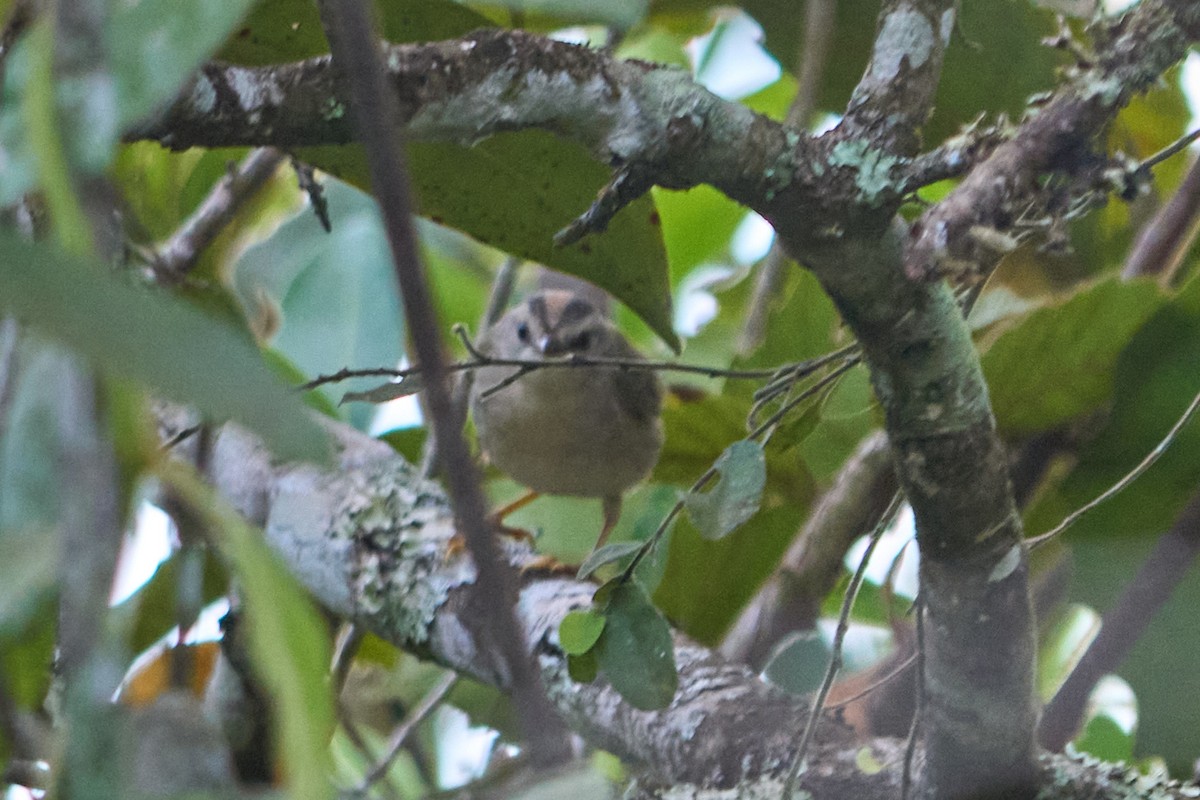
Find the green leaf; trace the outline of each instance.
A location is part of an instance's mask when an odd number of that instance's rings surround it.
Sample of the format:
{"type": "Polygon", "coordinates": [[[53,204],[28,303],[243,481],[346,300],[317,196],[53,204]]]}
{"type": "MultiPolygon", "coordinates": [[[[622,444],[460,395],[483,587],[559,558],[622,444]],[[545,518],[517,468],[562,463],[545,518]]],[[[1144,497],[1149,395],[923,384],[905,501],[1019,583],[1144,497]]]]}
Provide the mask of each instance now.
{"type": "Polygon", "coordinates": [[[1037,677],[1038,693],[1043,702],[1048,702],[1059,689],[1099,631],[1101,620],[1096,611],[1082,604],[1074,603],[1057,612],[1040,638],[1037,662],[1037,677]]]}
{"type": "Polygon", "coordinates": [[[604,612],[606,625],[596,645],[596,651],[599,667],[614,688],[635,708],[649,710],[665,708],[674,697],[678,683],[670,628],[661,614],[650,602],[645,592],[635,580],[612,585],[604,612]]]}
{"type": "Polygon", "coordinates": [[[565,616],[559,626],[559,638],[561,647],[568,655],[577,656],[582,655],[592,649],[601,635],[605,627],[605,618],[602,614],[590,611],[572,611],[565,616]]]}
{"type": "Polygon", "coordinates": [[[592,649],[581,655],[567,655],[568,674],[575,683],[591,683],[597,678],[599,669],[596,651],[592,649]]]}
{"type": "Polygon", "coordinates": [[[803,631],[786,638],[777,645],[762,672],[771,683],[797,695],[803,695],[816,690],[820,686],[828,666],[831,648],[820,633],[815,631],[803,631]]]}
{"type": "Polygon", "coordinates": [[[1097,408],[1111,395],[1116,360],[1131,338],[1166,300],[1153,282],[1143,280],[1124,282],[1112,277],[1079,292],[1060,305],[1042,307],[1027,314],[994,342],[981,359],[997,421],[1004,431],[1019,435],[1054,428],[1097,408]]]}
{"type": "Polygon", "coordinates": [[[627,541],[607,544],[593,551],[586,559],[580,567],[576,577],[579,581],[589,577],[598,569],[606,564],[618,562],[638,551],[644,544],[639,541],[627,541]]]}
{"type": "MultiPolygon", "coordinates": [[[[583,147],[536,130],[494,136],[470,149],[446,143],[414,143],[409,145],[409,163],[420,213],[433,221],[462,230],[482,243],[582,278],[604,288],[634,311],[675,351],[680,345],[673,330],[667,261],[656,210],[649,196],[640,198],[618,213],[604,233],[592,235],[569,247],[554,247],[553,235],[590,206],[598,190],[609,180],[609,169],[592,158],[583,147]],[[495,191],[479,191],[479,186],[504,187],[495,191]]],[[[363,189],[370,186],[361,147],[301,147],[298,157],[363,189]]]]}
{"type": "Polygon", "coordinates": [[[701,185],[685,191],[673,191],[655,187],[651,192],[662,223],[662,236],[669,261],[672,279],[676,282],[696,267],[708,261],[724,261],[734,232],[745,216],[746,209],[711,186],[701,185]]]}
{"type": "Polygon", "coordinates": [[[1109,675],[1098,682],[1089,699],[1088,707],[1089,717],[1082,732],[1074,742],[1075,748],[1106,761],[1125,762],[1131,761],[1134,755],[1135,732],[1138,726],[1139,712],[1137,699],[1129,685],[1118,677],[1109,675]]]}
{"type": "Polygon", "coordinates": [[[220,46],[252,4],[254,0],[141,0],[135,3],[113,3],[108,21],[107,42],[118,92],[120,125],[125,127],[151,112],[158,103],[171,97],[185,78],[220,46]]]}
{"type": "Polygon", "coordinates": [[[626,31],[641,20],[646,11],[648,0],[608,0],[598,3],[593,0],[490,0],[489,5],[521,12],[526,14],[546,16],[567,24],[600,24],[626,31]]]}
{"type": "Polygon", "coordinates": [[[706,539],[714,540],[722,538],[753,516],[759,509],[766,480],[766,461],[762,446],[755,441],[741,440],[730,445],[713,465],[718,474],[716,486],[707,492],[693,492],[686,497],[685,506],[696,529],[706,539]]]}
{"type": "MultiPolygon", "coordinates": [[[[130,647],[136,653],[140,653],[157,641],[179,622],[176,611],[178,584],[181,560],[177,551],[170,558],[159,565],[150,579],[117,608],[137,608],[137,616],[130,638],[130,647]]],[[[227,575],[219,561],[206,552],[204,558],[201,601],[206,606],[228,591],[227,575]]]]}
{"type": "MultiPolygon", "coordinates": [[[[336,180],[325,185],[333,231],[326,233],[309,210],[303,210],[281,226],[271,238],[245,251],[236,266],[235,290],[249,315],[265,294],[277,302],[283,319],[271,344],[308,375],[329,374],[343,368],[393,367],[403,355],[403,318],[392,263],[377,205],[369,196],[336,180]]],[[[366,378],[318,388],[322,395],[337,397],[345,387],[355,392],[374,386],[378,379],[366,378]]],[[[374,409],[361,406],[351,409],[351,421],[362,430],[369,424],[374,409]]]]}
{"type": "Polygon", "coordinates": [[[330,654],[326,626],[310,598],[273,553],[261,535],[197,479],[181,470],[169,472],[167,479],[193,509],[205,515],[219,540],[219,548],[238,578],[253,667],[270,691],[277,716],[277,728],[289,784],[287,795],[305,800],[324,800],[333,794],[328,778],[328,741],[334,727],[333,700],[327,676],[330,654]]]}
{"type": "Polygon", "coordinates": [[[171,297],[123,284],[107,275],[106,268],[46,246],[34,246],[10,234],[0,233],[0,309],[70,346],[107,374],[135,380],[176,400],[192,403],[214,418],[234,418],[263,436],[277,458],[320,461],[328,459],[325,435],[308,414],[298,396],[281,386],[273,377],[250,339],[171,297]]]}
{"type": "Polygon", "coordinates": [[[811,498],[797,498],[790,503],[762,511],[732,534],[718,541],[704,539],[686,519],[679,520],[671,537],[664,575],[654,596],[656,603],[678,628],[705,644],[716,644],[745,604],[775,568],[802,521],[811,498]]]}
{"type": "MultiPolygon", "coordinates": [[[[218,54],[219,60],[248,65],[263,65],[298,60],[326,53],[328,49],[315,4],[302,0],[258,0],[239,28],[218,54]]],[[[453,0],[405,0],[375,4],[380,15],[384,39],[397,43],[449,39],[479,28],[493,27],[488,18],[453,0]]]]}

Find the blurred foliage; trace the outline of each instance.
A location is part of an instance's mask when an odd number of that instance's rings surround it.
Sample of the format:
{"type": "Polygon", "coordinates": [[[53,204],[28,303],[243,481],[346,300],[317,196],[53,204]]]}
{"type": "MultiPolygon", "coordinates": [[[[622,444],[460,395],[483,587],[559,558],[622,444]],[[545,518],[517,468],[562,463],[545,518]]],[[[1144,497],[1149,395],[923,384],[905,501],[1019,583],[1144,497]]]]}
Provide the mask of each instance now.
{"type": "MultiPolygon", "coordinates": [[[[156,2],[120,5],[109,27],[111,89],[81,111],[63,112],[63,86],[52,83],[46,39],[23,40],[8,57],[0,101],[0,204],[38,187],[49,203],[56,237],[76,254],[0,239],[0,307],[26,318],[8,370],[18,378],[0,426],[0,686],[22,712],[38,712],[48,700],[55,634],[60,520],[58,393],[63,371],[87,366],[190,401],[219,418],[234,416],[270,438],[281,454],[321,455],[321,440],[299,398],[281,386],[343,367],[394,367],[405,355],[403,325],[387,251],[356,148],[309,148],[300,155],[322,170],[334,231],[323,232],[287,170],[282,168],[208,251],[182,287],[146,291],[136,269],[116,273],[84,254],[90,237],[69,180],[72,169],[108,175],[132,245],[149,250],[171,235],[245,150],[195,150],[175,154],[148,143],[118,144],[119,126],[148,112],[209,54],[240,64],[268,64],[319,55],[327,50],[314,5],[306,0],[156,2]]],[[[771,367],[820,355],[850,342],[835,309],[811,275],[790,263],[767,305],[764,339],[751,353],[738,349],[757,271],[734,254],[749,212],[710,187],[653,191],[618,215],[607,232],[568,248],[552,248],[551,235],[587,208],[610,170],[576,145],[537,131],[501,135],[472,147],[414,142],[408,150],[423,220],[418,229],[441,321],[477,327],[496,268],[508,253],[585,277],[617,295],[616,320],[638,345],[660,357],[678,340],[687,362],[722,367],[771,367]]],[[[1130,204],[1114,200],[1070,224],[1070,252],[1040,252],[1035,241],[1012,254],[993,278],[972,319],[1000,430],[1015,450],[1042,436],[1067,443],[1038,481],[1024,519],[1036,535],[1111,485],[1154,448],[1200,386],[1200,284],[1191,252],[1174,287],[1116,277],[1137,231],[1177,188],[1188,162],[1182,155],[1157,166],[1150,190],[1130,204]]],[[[781,421],[761,450],[766,469],[759,509],[723,538],[710,541],[684,515],[609,606],[567,637],[579,652],[578,674],[601,671],[644,707],[660,705],[671,692],[662,618],[700,641],[717,644],[768,576],[851,451],[880,422],[866,369],[859,366],[781,421]]],[[[341,728],[328,741],[327,632],[290,581],[242,530],[225,541],[226,560],[206,559],[199,591],[204,603],[227,594],[230,572],[251,578],[252,650],[288,715],[284,762],[302,767],[304,791],[318,797],[327,762],[339,781],[355,782],[372,763],[341,728]]],[[[1065,604],[1042,629],[1039,687],[1045,697],[1059,684],[1144,556],[1200,486],[1200,429],[1193,424],[1138,483],[1080,521],[1059,546],[1074,566],[1065,604]]],[[[1193,573],[1170,601],[1120,672],[1131,692],[1099,695],[1077,746],[1108,758],[1160,756],[1182,776],[1200,750],[1200,692],[1194,690],[1200,577],[1193,573]]],[[[719,31],[730,15],[707,0],[483,2],[379,0],[385,35],[397,42],[442,39],[517,20],[530,29],[604,38],[603,24],[619,29],[618,53],[693,70],[690,41],[719,31]]],[[[1067,56],[1038,42],[1055,31],[1053,14],[1017,0],[964,4],[925,141],[933,146],[981,114],[1020,120],[1031,94],[1053,87],[1067,56]]],[[[628,495],[612,542],[626,548],[649,537],[685,489],[746,433],[756,382],[669,373],[665,414],[666,446],[649,483],[628,495]]],[[[352,666],[353,714],[371,754],[381,752],[391,726],[434,684],[437,671],[379,640],[368,640],[352,666]]],[[[825,124],[844,107],[869,55],[878,0],[840,1],[814,123],[825,124]]],[[[1177,70],[1126,109],[1107,133],[1107,148],[1145,160],[1191,125],[1177,70]]],[[[784,74],[739,101],[780,120],[793,96],[805,18],[792,0],[751,0],[743,5],[784,74]]],[[[545,497],[508,520],[538,532],[539,549],[570,564],[587,558],[602,523],[598,501],[545,497]]],[[[405,798],[448,787],[439,770],[454,761],[462,734],[437,717],[426,722],[387,777],[405,798]]],[[[181,579],[176,555],[119,609],[131,648],[141,653],[172,630],[181,579]]],[[[895,612],[878,583],[863,588],[853,622],[851,661],[864,668],[884,649],[895,612]]],[[[508,742],[518,739],[512,708],[497,690],[462,680],[448,702],[508,742]]],[[[797,689],[812,687],[827,658],[827,637],[813,636],[782,649],[770,666],[775,680],[797,689]]],[[[382,424],[369,404],[335,405],[352,383],[322,388],[309,404],[367,430],[382,424]]],[[[606,785],[592,771],[529,790],[525,796],[603,796],[606,785]]],[[[116,433],[131,469],[155,468],[131,426],[116,433]]],[[[419,457],[425,430],[399,426],[385,439],[411,460],[419,457]]],[[[150,699],[164,687],[162,655],[135,686],[150,699]]],[[[486,488],[498,500],[520,488],[492,471],[486,488]]],[[[518,295],[533,288],[536,269],[532,262],[518,271],[518,295]]],[[[954,186],[950,180],[921,193],[934,202],[954,186]]],[[[837,607],[844,578],[824,605],[827,617],[837,607]]],[[[411,400],[405,424],[420,422],[411,400]]]]}

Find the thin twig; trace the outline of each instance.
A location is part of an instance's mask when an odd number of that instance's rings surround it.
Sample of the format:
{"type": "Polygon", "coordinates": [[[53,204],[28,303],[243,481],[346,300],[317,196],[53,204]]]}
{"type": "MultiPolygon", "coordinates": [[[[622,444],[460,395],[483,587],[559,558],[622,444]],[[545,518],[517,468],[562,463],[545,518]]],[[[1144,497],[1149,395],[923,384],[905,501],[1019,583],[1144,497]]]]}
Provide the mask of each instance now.
{"type": "Polygon", "coordinates": [[[913,652],[892,670],[854,694],[835,703],[830,703],[825,706],[825,710],[833,710],[845,707],[874,692],[910,668],[917,661],[917,653],[913,652]]]}
{"type": "MultiPolygon", "coordinates": [[[[648,538],[635,553],[630,563],[623,571],[620,577],[621,582],[628,581],[640,563],[655,550],[675,518],[683,509],[687,497],[701,491],[717,474],[715,467],[710,467],[681,496],[669,511],[653,534],[648,538]]],[[[829,386],[843,373],[858,363],[856,358],[843,364],[820,379],[800,394],[786,403],[767,420],[754,428],[747,434],[747,438],[756,440],[765,435],[769,439],[769,434],[774,425],[793,408],[829,386]]]]}
{"type": "Polygon", "coordinates": [[[480,475],[454,417],[438,322],[428,282],[417,247],[409,175],[400,133],[398,101],[387,80],[368,4],[362,0],[321,0],[317,5],[330,48],[336,79],[346,93],[355,131],[365,151],[372,190],[378,201],[392,254],[413,353],[424,370],[424,396],[433,434],[436,438],[458,531],[462,534],[476,566],[477,577],[467,601],[484,621],[478,627],[476,645],[494,655],[499,669],[507,671],[514,704],[535,763],[546,765],[566,759],[570,753],[568,732],[546,697],[515,611],[516,600],[515,575],[499,555],[498,545],[486,520],[487,505],[480,483],[480,475]]]}
{"type": "Polygon", "coordinates": [[[1126,280],[1143,275],[1156,275],[1164,285],[1170,285],[1179,266],[1184,260],[1200,227],[1200,161],[1198,159],[1191,167],[1176,191],[1139,233],[1120,275],[1126,280]]]}
{"type": "MultiPolygon", "coordinates": [[[[508,303],[514,289],[517,269],[523,261],[519,258],[510,256],[503,261],[493,278],[486,307],[480,319],[480,332],[472,346],[477,349],[490,327],[499,319],[508,303]]],[[[452,405],[454,414],[459,426],[465,423],[473,374],[469,370],[458,375],[452,390],[452,405]]],[[[431,478],[436,472],[440,462],[436,436],[427,436],[423,450],[419,472],[422,478],[431,478]]]]}
{"type": "Polygon", "coordinates": [[[159,277],[169,280],[177,280],[194,268],[201,254],[220,234],[244,206],[273,175],[286,156],[273,148],[255,148],[236,168],[233,164],[197,209],[166,242],[159,246],[152,266],[159,277]]]}
{"type": "Polygon", "coordinates": [[[1185,411],[1162,440],[1134,468],[1101,494],[1063,519],[1055,528],[1038,536],[1029,538],[1027,542],[1030,549],[1039,547],[1062,533],[1087,513],[1125,489],[1157,462],[1200,408],[1200,392],[1192,400],[1185,411]]]}
{"type": "MultiPolygon", "coordinates": [[[[508,366],[532,370],[560,368],[617,367],[624,369],[696,374],[714,378],[749,380],[778,379],[784,384],[805,376],[821,366],[844,356],[847,348],[806,361],[771,369],[728,369],[675,362],[588,356],[574,354],[556,359],[532,360],[496,358],[479,351],[462,326],[455,326],[454,331],[469,352],[469,360],[444,364],[443,369],[449,373],[473,370],[488,366],[508,366]]],[[[404,368],[383,368],[341,369],[336,372],[318,376],[296,388],[301,391],[307,391],[324,385],[362,377],[385,377],[402,379],[422,374],[425,370],[421,365],[404,368]]]]}
{"type": "Polygon", "coordinates": [[[814,698],[807,722],[798,744],[787,779],[784,797],[789,798],[794,796],[799,777],[803,770],[807,749],[813,737],[831,687],[841,666],[841,656],[844,640],[849,628],[849,621],[855,600],[863,582],[868,564],[883,533],[891,524],[902,505],[904,494],[896,492],[883,516],[872,532],[859,564],[847,588],[831,648],[831,655],[824,679],[814,698]]]}
{"type": "Polygon", "coordinates": [[[363,795],[389,771],[390,767],[414,728],[430,714],[447,695],[458,679],[458,674],[449,670],[410,711],[392,733],[385,754],[354,790],[363,795]]]}
{"type": "Polygon", "coordinates": [[[923,603],[920,594],[913,602],[916,616],[916,632],[917,636],[916,655],[917,663],[916,702],[913,716],[906,742],[901,785],[901,800],[909,800],[912,784],[912,770],[923,717],[925,697],[925,645],[923,603]]]}
{"type": "Polygon", "coordinates": [[[790,399],[786,402],[768,418],[754,428],[750,435],[751,438],[756,438],[778,423],[783,417],[798,405],[829,386],[842,375],[860,363],[860,356],[849,357],[845,362],[829,372],[812,385],[795,397],[790,399]]]}
{"type": "Polygon", "coordinates": [[[1200,128],[1190,132],[1141,162],[1140,168],[1145,169],[1150,169],[1165,160],[1180,152],[1200,137],[1200,128]]]}

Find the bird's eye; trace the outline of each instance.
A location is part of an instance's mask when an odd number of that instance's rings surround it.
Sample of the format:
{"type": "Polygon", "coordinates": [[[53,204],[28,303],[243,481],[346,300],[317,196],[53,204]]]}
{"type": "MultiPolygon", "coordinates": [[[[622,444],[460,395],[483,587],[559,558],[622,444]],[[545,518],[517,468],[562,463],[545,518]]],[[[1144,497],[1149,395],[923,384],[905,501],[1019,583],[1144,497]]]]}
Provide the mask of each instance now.
{"type": "Polygon", "coordinates": [[[573,338],[570,342],[570,349],[578,351],[586,350],[589,346],[591,341],[591,334],[585,330],[573,338]]]}
{"type": "Polygon", "coordinates": [[[530,333],[529,326],[525,323],[521,322],[517,328],[517,335],[520,341],[524,343],[528,343],[530,339],[530,333]]]}

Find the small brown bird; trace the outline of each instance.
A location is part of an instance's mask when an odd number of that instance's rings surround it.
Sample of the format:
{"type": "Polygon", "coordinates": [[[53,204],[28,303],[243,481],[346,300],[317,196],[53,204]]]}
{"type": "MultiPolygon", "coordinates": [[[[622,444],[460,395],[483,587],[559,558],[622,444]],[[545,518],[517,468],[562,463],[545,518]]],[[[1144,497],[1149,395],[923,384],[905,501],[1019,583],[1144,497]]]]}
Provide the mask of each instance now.
{"type": "MultiPolygon", "coordinates": [[[[490,393],[493,388],[514,376],[521,368],[510,366],[487,366],[475,371],[470,405],[483,450],[492,463],[532,492],[496,514],[498,519],[543,493],[603,498],[604,524],[595,546],[602,545],[619,518],[623,493],[651,472],[664,442],[660,416],[662,393],[655,373],[645,370],[590,366],[537,369],[490,393]]],[[[547,290],[536,293],[504,315],[487,333],[481,350],[498,359],[547,360],[570,356],[639,360],[643,358],[608,319],[590,303],[568,290],[547,290]]]]}

